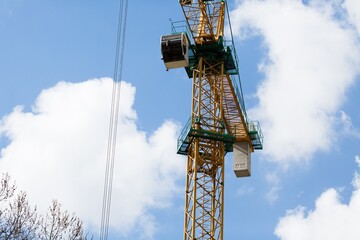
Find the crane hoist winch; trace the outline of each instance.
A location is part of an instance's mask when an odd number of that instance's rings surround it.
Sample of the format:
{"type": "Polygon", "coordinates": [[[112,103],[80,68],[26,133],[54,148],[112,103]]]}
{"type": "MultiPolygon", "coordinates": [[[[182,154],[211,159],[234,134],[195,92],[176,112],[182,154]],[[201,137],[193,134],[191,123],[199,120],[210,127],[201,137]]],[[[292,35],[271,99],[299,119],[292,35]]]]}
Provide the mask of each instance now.
{"type": "MultiPolygon", "coordinates": [[[[241,86],[237,57],[232,36],[230,41],[226,40],[224,34],[225,17],[229,15],[226,0],[179,0],[186,21],[172,22],[172,34],[161,37],[160,43],[162,56],[166,69],[185,68],[187,75],[192,81],[192,109],[190,118],[179,137],[177,145],[177,154],[187,155],[184,230],[184,240],[223,240],[224,198],[224,171],[225,155],[229,152],[233,152],[233,169],[237,177],[251,176],[251,153],[255,150],[263,149],[263,135],[258,121],[248,121],[241,86]]],[[[230,21],[228,21],[229,26],[231,31],[230,21]]]]}

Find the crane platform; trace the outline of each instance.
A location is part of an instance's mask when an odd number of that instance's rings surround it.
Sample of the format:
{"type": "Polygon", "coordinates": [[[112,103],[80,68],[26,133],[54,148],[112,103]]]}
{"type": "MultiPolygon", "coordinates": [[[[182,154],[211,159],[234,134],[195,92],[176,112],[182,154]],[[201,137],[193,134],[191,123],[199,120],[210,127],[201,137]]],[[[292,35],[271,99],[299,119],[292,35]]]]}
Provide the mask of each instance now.
{"type": "Polygon", "coordinates": [[[206,139],[220,141],[224,142],[225,146],[225,152],[232,152],[233,150],[233,145],[236,140],[236,137],[228,134],[218,134],[211,131],[200,129],[196,129],[191,127],[191,118],[190,118],[185,126],[178,139],[177,146],[177,153],[183,155],[187,155],[188,153],[188,149],[191,143],[195,137],[200,137],[206,139]]]}

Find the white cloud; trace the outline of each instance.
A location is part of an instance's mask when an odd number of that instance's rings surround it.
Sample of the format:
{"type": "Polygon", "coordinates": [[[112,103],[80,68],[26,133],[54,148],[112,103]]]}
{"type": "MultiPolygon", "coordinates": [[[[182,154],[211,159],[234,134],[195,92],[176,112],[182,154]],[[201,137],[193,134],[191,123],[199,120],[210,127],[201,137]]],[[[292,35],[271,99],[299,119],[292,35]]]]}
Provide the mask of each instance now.
{"type": "Polygon", "coordinates": [[[340,121],[343,127],[343,130],[344,134],[352,136],[358,138],[360,138],[360,130],[354,127],[351,119],[349,115],[347,115],[344,111],[340,111],[340,121]]]}
{"type": "Polygon", "coordinates": [[[276,186],[272,186],[268,192],[267,190],[266,196],[266,200],[269,202],[267,203],[274,204],[279,198],[279,193],[281,189],[280,187],[275,185],[276,186]]]}
{"type": "Polygon", "coordinates": [[[356,172],[353,182],[357,182],[359,184],[353,184],[354,188],[351,198],[348,204],[340,202],[339,192],[333,188],[326,191],[316,200],[315,209],[307,212],[304,207],[299,206],[293,210],[288,211],[286,215],[281,218],[275,230],[275,234],[282,240],[320,240],[318,239],[335,240],[343,239],[350,240],[355,240],[360,239],[360,229],[358,225],[360,221],[360,194],[359,173],[356,172]]]}
{"type": "Polygon", "coordinates": [[[272,173],[267,173],[265,177],[267,182],[273,185],[277,185],[281,182],[280,181],[278,174],[272,173]]]}
{"type": "Polygon", "coordinates": [[[344,8],[348,11],[349,16],[349,20],[357,29],[359,37],[360,35],[360,1],[356,0],[344,0],[344,5],[343,3],[344,8]]]}
{"type": "Polygon", "coordinates": [[[355,158],[355,160],[359,167],[360,167],[360,156],[357,155],[355,158]]]}
{"type": "MultiPolygon", "coordinates": [[[[353,184],[354,188],[359,189],[360,189],[360,174],[359,172],[355,172],[352,184],[353,184]]],[[[355,161],[359,168],[360,168],[360,156],[356,155],[355,157],[355,161]]]]}
{"type": "Polygon", "coordinates": [[[263,41],[266,48],[266,56],[258,68],[264,73],[265,78],[258,88],[257,93],[259,105],[249,111],[250,117],[261,121],[266,140],[263,152],[272,160],[280,163],[285,167],[292,162],[302,162],[311,159],[314,153],[320,150],[327,151],[335,140],[335,121],[337,112],[344,101],[347,89],[352,85],[360,71],[360,44],[353,29],[344,27],[343,20],[334,15],[340,7],[340,2],[322,1],[311,1],[311,3],[323,3],[306,5],[297,0],[270,0],[266,1],[254,0],[241,1],[236,10],[232,11],[232,21],[235,35],[242,38],[250,37],[255,34],[263,37],[263,41]]]}
{"type": "MultiPolygon", "coordinates": [[[[11,141],[6,148],[1,149],[0,168],[2,172],[9,172],[16,181],[20,188],[27,191],[32,202],[37,204],[40,209],[46,208],[53,198],[59,199],[65,208],[75,212],[90,226],[97,228],[100,224],[104,175],[112,84],[111,79],[95,79],[77,84],[62,82],[53,87],[43,91],[38,97],[31,112],[25,112],[21,106],[16,107],[9,115],[4,117],[0,123],[0,137],[6,137],[11,141]]],[[[135,88],[128,83],[122,82],[122,86],[116,157],[115,163],[111,219],[111,226],[125,235],[135,228],[139,230],[139,234],[149,240],[156,230],[156,220],[149,211],[153,208],[161,208],[170,206],[172,197],[179,191],[176,181],[183,176],[183,162],[176,154],[176,143],[178,127],[175,123],[168,121],[164,122],[155,132],[149,135],[139,130],[136,124],[137,116],[133,106],[135,95],[135,88]]]]}
{"type": "Polygon", "coordinates": [[[247,185],[243,185],[241,186],[236,190],[236,194],[239,196],[245,196],[249,195],[253,193],[255,189],[254,187],[251,187],[247,185]]]}
{"type": "Polygon", "coordinates": [[[265,198],[266,196],[266,200],[271,204],[274,204],[279,198],[280,190],[281,192],[280,179],[277,173],[267,173],[265,177],[265,178],[267,182],[270,186],[270,188],[267,192],[265,198]]]}

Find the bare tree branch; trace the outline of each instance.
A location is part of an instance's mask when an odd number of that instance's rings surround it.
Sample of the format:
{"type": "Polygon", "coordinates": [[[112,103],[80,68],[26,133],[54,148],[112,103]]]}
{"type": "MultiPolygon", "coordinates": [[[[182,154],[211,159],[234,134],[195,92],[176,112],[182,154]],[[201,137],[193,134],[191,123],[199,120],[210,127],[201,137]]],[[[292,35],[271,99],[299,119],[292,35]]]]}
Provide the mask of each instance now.
{"type": "Polygon", "coordinates": [[[86,236],[84,236],[83,231],[82,221],[77,217],[73,214],[70,214],[69,212],[61,210],[61,204],[57,200],[53,200],[52,205],[50,206],[48,211],[43,219],[41,219],[40,230],[38,238],[42,240],[67,239],[79,240],[86,239],[86,236]]]}
{"type": "Polygon", "coordinates": [[[26,192],[21,192],[13,201],[9,203],[8,208],[5,209],[1,218],[0,233],[0,239],[21,239],[25,240],[30,239],[34,239],[36,235],[36,230],[38,226],[36,208],[31,208],[28,202],[26,192]]]}
{"type": "Polygon", "coordinates": [[[2,175],[2,176],[0,188],[0,202],[3,201],[12,197],[16,189],[15,183],[11,183],[11,179],[9,174],[7,173],[5,174],[2,175]]]}
{"type": "MultiPolygon", "coordinates": [[[[61,209],[61,205],[57,200],[53,200],[52,204],[44,216],[38,215],[36,207],[31,208],[25,192],[21,192],[15,197],[16,184],[11,182],[11,177],[7,174],[3,174],[0,184],[0,239],[5,240],[30,240],[34,239],[45,240],[87,240],[88,238],[87,234],[84,234],[83,225],[82,221],[75,215],[61,209]]],[[[90,239],[93,239],[92,235],[90,239]]]]}

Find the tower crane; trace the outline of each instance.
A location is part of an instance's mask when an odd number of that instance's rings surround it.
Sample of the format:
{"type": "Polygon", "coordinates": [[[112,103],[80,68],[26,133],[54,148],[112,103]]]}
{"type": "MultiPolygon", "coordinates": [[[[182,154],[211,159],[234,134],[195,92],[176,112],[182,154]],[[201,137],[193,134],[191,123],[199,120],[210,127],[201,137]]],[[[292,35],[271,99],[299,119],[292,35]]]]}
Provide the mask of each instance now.
{"type": "Polygon", "coordinates": [[[177,154],[187,155],[186,174],[184,224],[184,240],[223,240],[224,232],[224,189],[225,155],[229,152],[233,152],[233,169],[237,177],[251,176],[251,153],[255,150],[263,149],[263,135],[258,121],[248,121],[242,92],[237,58],[232,35],[228,8],[226,0],[178,0],[185,17],[185,21],[177,22],[172,22],[172,34],[161,36],[160,44],[162,56],[166,69],[185,68],[187,75],[192,81],[192,105],[191,116],[178,139],[177,154]],[[224,34],[226,16],[230,27],[231,41],[226,41],[224,34]]]}

